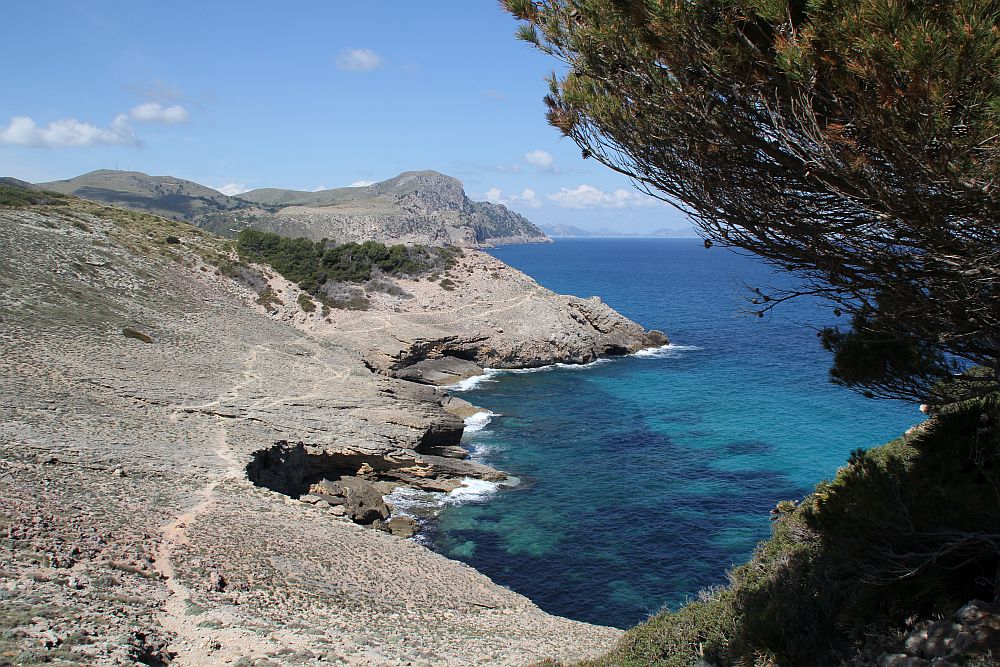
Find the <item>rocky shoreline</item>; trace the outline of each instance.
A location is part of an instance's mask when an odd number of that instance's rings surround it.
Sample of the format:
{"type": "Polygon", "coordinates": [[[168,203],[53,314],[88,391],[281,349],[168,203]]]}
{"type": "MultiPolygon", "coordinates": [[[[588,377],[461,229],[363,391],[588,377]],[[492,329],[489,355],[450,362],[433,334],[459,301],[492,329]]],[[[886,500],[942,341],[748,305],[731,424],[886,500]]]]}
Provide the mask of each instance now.
{"type": "Polygon", "coordinates": [[[0,526],[5,537],[0,566],[0,655],[85,665],[326,664],[524,664],[545,659],[572,660],[602,653],[621,632],[555,617],[476,572],[403,538],[413,527],[393,513],[382,497],[399,486],[448,492],[467,479],[498,479],[504,474],[463,459],[460,438],[471,406],[439,388],[484,369],[585,362],[666,342],[597,301],[555,294],[482,252],[467,250],[446,280],[398,280],[394,294],[375,292],[368,311],[303,310],[297,288],[261,266],[272,299],[226,275],[227,241],[183,224],[72,199],[69,204],[0,210],[0,274],[10,279],[0,287],[0,350],[5,361],[0,428],[0,526]]]}

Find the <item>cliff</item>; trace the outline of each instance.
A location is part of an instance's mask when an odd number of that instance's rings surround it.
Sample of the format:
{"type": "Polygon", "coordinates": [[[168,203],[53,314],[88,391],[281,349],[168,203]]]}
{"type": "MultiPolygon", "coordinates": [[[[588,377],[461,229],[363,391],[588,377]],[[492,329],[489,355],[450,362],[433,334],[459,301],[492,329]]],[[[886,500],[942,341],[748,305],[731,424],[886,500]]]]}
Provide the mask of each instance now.
{"type": "Polygon", "coordinates": [[[554,617],[474,571],[395,535],[408,530],[381,500],[381,493],[399,485],[446,490],[471,477],[502,479],[503,473],[464,460],[458,444],[464,411],[439,388],[399,379],[420,364],[459,363],[458,378],[482,364],[531,365],[559,360],[574,362],[664,342],[597,301],[558,296],[484,254],[468,249],[445,277],[398,280],[391,290],[371,293],[369,311],[322,308],[269,268],[239,260],[230,241],[184,223],[65,197],[42,206],[0,207],[1,350],[5,363],[0,412],[0,527],[4,528],[0,654],[89,665],[155,664],[198,665],[269,660],[271,664],[518,664],[548,658],[567,660],[596,655],[621,633],[554,617]]]}

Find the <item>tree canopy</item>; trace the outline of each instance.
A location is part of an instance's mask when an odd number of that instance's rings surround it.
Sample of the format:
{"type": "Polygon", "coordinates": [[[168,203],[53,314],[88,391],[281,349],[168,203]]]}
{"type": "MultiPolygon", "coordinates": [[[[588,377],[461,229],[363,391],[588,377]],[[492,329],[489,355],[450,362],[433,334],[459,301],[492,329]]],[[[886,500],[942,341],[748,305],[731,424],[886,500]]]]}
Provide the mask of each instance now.
{"type": "Polygon", "coordinates": [[[801,290],[758,292],[754,301],[761,316],[783,300],[805,293],[825,298],[851,324],[824,332],[823,342],[834,354],[833,379],[872,395],[940,403],[997,391],[1000,342],[1000,205],[995,184],[1000,168],[1000,1],[975,0],[503,0],[507,9],[523,21],[518,35],[566,64],[563,72],[550,78],[548,121],[580,145],[584,154],[633,179],[638,187],[686,211],[710,244],[746,249],[801,278],[801,290]]]}

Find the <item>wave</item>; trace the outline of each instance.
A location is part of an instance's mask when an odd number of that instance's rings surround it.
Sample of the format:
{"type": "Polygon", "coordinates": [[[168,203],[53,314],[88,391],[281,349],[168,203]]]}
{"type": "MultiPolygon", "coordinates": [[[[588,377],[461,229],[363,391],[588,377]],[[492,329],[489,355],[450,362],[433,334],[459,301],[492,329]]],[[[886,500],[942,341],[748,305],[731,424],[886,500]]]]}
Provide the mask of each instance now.
{"type": "Polygon", "coordinates": [[[484,500],[496,493],[501,487],[500,483],[470,478],[466,478],[462,480],[462,486],[452,491],[447,494],[446,503],[455,505],[484,500]]]}
{"type": "Polygon", "coordinates": [[[688,345],[680,345],[671,343],[657,348],[649,348],[637,351],[631,356],[643,358],[666,358],[677,357],[682,352],[703,350],[704,348],[698,346],[688,345]]]}
{"type": "Polygon", "coordinates": [[[469,391],[477,388],[482,384],[488,382],[496,382],[494,378],[500,371],[493,369],[484,369],[486,373],[470,377],[453,384],[444,386],[443,389],[453,392],[469,391]]]}
{"type": "Polygon", "coordinates": [[[483,430],[492,420],[492,418],[500,415],[489,410],[485,410],[476,413],[464,419],[465,426],[464,433],[467,434],[476,433],[483,430]]]}
{"type": "Polygon", "coordinates": [[[598,358],[591,362],[580,364],[575,364],[559,362],[535,367],[521,368],[486,368],[484,374],[471,377],[453,384],[442,387],[451,392],[458,392],[474,390],[485,383],[496,382],[496,377],[503,374],[516,375],[550,371],[558,368],[563,369],[583,370],[607,363],[613,362],[612,358],[598,358]]]}
{"type": "Polygon", "coordinates": [[[400,487],[385,496],[385,500],[392,505],[394,514],[400,514],[422,520],[431,520],[447,507],[482,502],[488,499],[501,489],[516,486],[521,482],[518,478],[512,476],[501,482],[494,482],[472,478],[463,478],[459,487],[447,493],[421,490],[407,487],[400,487]]]}

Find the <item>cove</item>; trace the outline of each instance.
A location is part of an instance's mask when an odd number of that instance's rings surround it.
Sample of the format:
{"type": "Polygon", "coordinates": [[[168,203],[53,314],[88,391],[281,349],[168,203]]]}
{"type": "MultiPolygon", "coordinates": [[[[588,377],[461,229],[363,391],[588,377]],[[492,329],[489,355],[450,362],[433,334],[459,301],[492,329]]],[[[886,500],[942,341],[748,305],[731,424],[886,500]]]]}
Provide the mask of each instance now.
{"type": "Polygon", "coordinates": [[[886,442],[922,418],[914,405],[867,399],[828,382],[829,356],[818,344],[816,329],[838,321],[822,304],[803,300],[786,303],[763,320],[746,315],[747,287],[791,284],[757,260],[718,248],[707,250],[695,239],[573,239],[547,245],[509,246],[491,252],[557,292],[601,297],[610,305],[647,328],[663,329],[671,338],[671,347],[589,365],[493,374],[457,395],[496,414],[467,431],[465,441],[476,459],[516,476],[517,484],[507,488],[481,487],[453,498],[427,525],[421,539],[433,549],[464,562],[532,600],[548,612],[593,623],[627,628],[665,607],[676,608],[704,588],[725,583],[725,569],[748,558],[757,542],[769,536],[768,513],[779,500],[800,498],[844,463],[850,450],[886,442]]]}

